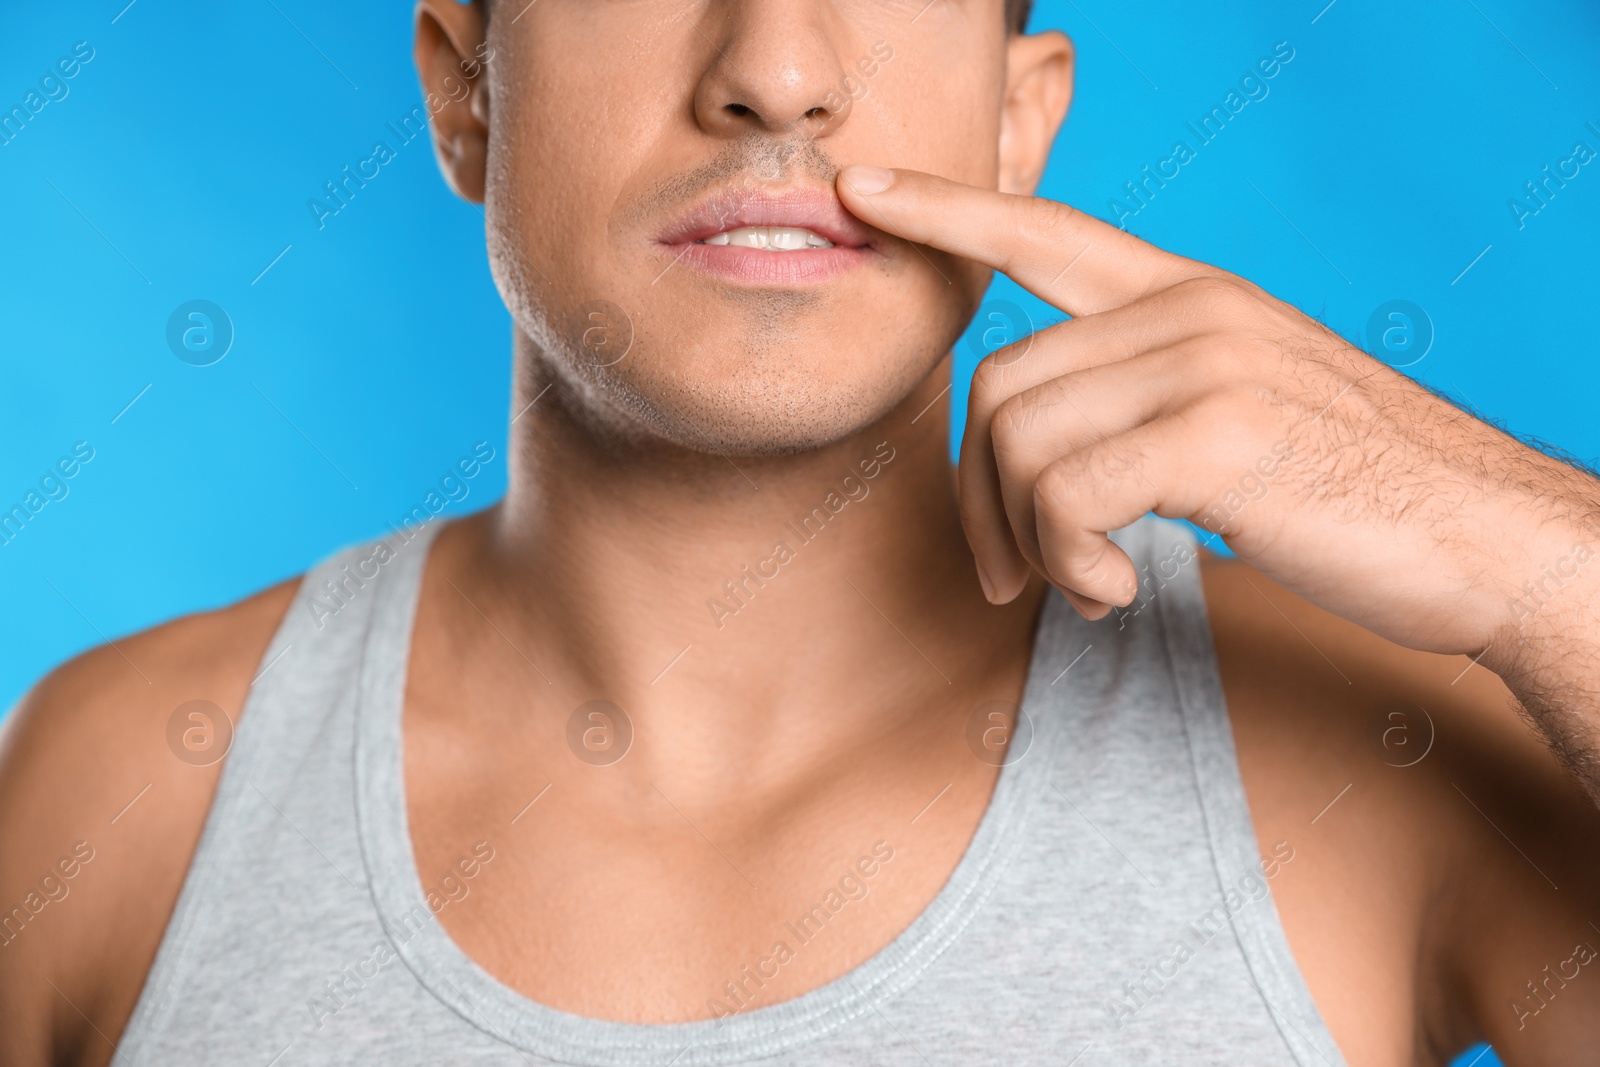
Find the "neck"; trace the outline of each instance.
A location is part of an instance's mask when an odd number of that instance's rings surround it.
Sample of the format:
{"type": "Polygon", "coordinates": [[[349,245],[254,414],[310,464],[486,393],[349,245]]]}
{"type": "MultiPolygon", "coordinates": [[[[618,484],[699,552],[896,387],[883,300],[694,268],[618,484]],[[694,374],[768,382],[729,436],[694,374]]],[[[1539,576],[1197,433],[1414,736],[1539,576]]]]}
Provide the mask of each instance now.
{"type": "Polygon", "coordinates": [[[517,398],[507,496],[499,506],[460,527],[441,565],[476,607],[458,607],[463,625],[482,626],[471,612],[482,611],[539,671],[531,698],[561,715],[589,699],[606,698],[650,725],[657,759],[688,755],[743,767],[776,748],[826,750],[927,720],[930,706],[970,707],[1005,693],[990,692],[997,669],[1026,651],[1039,589],[1003,609],[984,602],[959,519],[947,441],[949,356],[901,404],[871,425],[827,447],[779,457],[732,457],[653,443],[639,448],[597,438],[552,391],[517,398]]]}

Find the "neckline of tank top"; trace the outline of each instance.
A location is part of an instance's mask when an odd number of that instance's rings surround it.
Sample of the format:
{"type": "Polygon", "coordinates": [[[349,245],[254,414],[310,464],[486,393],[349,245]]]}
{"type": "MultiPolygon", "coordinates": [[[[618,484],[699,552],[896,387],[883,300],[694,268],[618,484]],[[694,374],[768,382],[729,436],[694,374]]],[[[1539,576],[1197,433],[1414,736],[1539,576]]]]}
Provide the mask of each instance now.
{"type": "Polygon", "coordinates": [[[1037,618],[1019,718],[1008,754],[1028,738],[1028,748],[1003,760],[990,800],[968,845],[943,886],[906,928],[858,966],[795,998],[713,1019],[661,1024],[633,1023],[578,1015],[532,1000],[494,977],[454,942],[429,908],[412,847],[405,796],[401,726],[406,668],[427,553],[444,522],[434,521],[420,533],[425,540],[384,575],[372,603],[358,680],[355,767],[358,834],[377,914],[398,956],[428,992],[478,1029],[521,1051],[587,1067],[640,1067],[671,1062],[677,1067],[707,1067],[770,1056],[825,1038],[903,992],[951,945],[981,910],[1020,843],[1027,814],[1049,783],[1049,768],[1059,761],[1059,749],[1083,703],[1056,685],[1085,623],[1053,589],[1046,595],[1037,618]]]}

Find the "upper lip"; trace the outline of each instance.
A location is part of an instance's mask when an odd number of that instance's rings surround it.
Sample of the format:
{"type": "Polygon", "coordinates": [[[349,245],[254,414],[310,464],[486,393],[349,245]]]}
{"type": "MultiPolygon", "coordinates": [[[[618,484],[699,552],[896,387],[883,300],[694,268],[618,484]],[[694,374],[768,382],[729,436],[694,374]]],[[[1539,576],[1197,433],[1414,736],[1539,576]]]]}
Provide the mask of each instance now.
{"type": "Polygon", "coordinates": [[[782,226],[802,228],[817,234],[837,246],[855,247],[876,246],[872,230],[846,211],[830,187],[791,186],[783,189],[764,188],[758,191],[736,188],[723,189],[702,199],[664,231],[659,239],[663,244],[673,245],[696,242],[719,233],[745,226],[782,226]]]}

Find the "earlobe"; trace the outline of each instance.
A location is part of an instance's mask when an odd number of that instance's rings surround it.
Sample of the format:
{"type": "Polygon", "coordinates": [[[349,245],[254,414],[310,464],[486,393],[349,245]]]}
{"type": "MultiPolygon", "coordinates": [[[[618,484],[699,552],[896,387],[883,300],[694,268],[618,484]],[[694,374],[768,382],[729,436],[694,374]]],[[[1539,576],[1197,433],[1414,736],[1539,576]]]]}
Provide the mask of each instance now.
{"type": "Polygon", "coordinates": [[[1043,173],[1053,143],[1071,103],[1074,69],[1074,50],[1070,40],[1061,32],[1052,30],[1037,34],[1013,36],[1008,45],[1007,81],[1001,116],[998,187],[1002,192],[1032,195],[1043,173]]]}
{"type": "Polygon", "coordinates": [[[488,127],[488,82],[484,70],[495,52],[486,46],[484,21],[479,3],[463,4],[456,0],[419,0],[416,10],[414,54],[438,164],[446,181],[460,197],[478,204],[485,196],[488,127]]]}

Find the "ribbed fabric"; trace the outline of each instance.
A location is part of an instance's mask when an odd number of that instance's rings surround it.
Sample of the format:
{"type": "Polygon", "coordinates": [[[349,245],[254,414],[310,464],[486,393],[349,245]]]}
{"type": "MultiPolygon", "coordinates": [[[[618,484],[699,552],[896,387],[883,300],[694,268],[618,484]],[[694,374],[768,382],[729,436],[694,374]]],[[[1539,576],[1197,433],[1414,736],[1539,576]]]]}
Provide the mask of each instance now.
{"type": "Polygon", "coordinates": [[[342,552],[310,573],[262,662],[179,903],[115,1060],[120,1064],[580,1064],[604,1067],[843,1063],[909,1067],[955,1064],[1281,1064],[1344,1065],[1292,957],[1270,894],[1271,877],[1293,860],[1293,841],[1257,847],[1238,768],[1207,623],[1194,540],[1185,528],[1148,518],[1114,535],[1145,575],[1139,603],[1106,621],[1085,623],[1054,593],[1043,608],[1022,705],[1033,735],[1025,754],[1007,761],[976,834],[943,889],[905,931],[858,968],[799,998],[714,1021],[648,1026],[583,1018],[533,1002],[498,981],[458,949],[435,917],[415,867],[407,824],[400,725],[406,666],[423,565],[438,526],[342,552]],[[330,599],[324,582],[337,580],[344,596],[330,599]]]}

